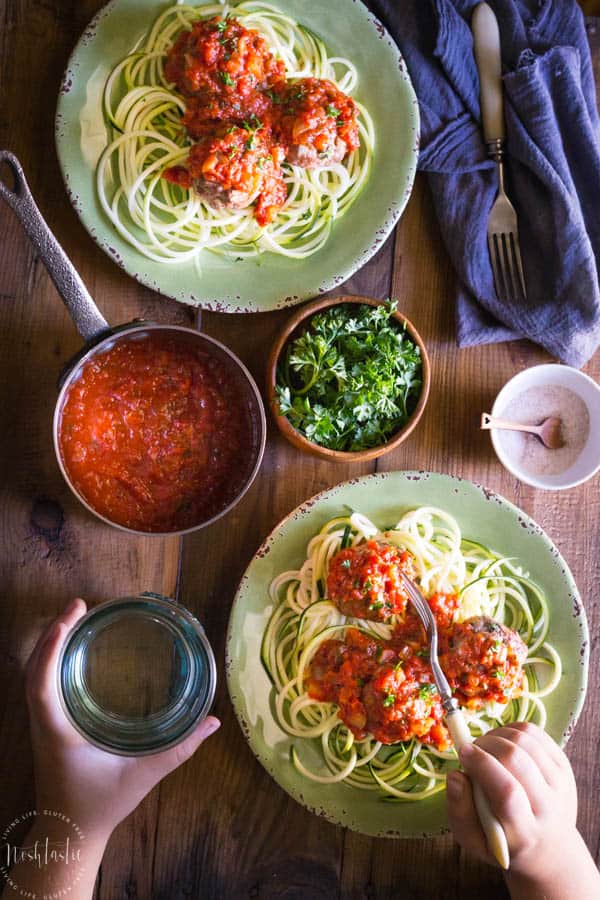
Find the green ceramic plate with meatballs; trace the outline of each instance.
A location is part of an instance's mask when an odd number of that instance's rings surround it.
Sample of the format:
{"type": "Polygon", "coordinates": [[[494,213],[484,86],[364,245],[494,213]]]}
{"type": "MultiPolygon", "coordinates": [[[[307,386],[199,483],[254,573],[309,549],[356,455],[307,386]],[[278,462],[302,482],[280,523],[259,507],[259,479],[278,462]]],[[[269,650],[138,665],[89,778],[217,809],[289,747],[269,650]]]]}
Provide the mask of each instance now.
{"type": "Polygon", "coordinates": [[[589,653],[587,621],[578,591],[568,566],[546,533],[520,509],[495,493],[469,481],[437,473],[417,472],[388,472],[357,478],[318,494],[291,512],[270,534],[255,555],[242,578],[232,608],[227,639],[226,668],[230,696],[243,733],[253,753],[279,786],[310,811],[336,824],[369,835],[395,838],[424,836],[442,832],[447,828],[444,790],[416,802],[390,801],[378,790],[359,789],[345,783],[318,783],[304,776],[293,764],[294,753],[301,758],[304,768],[321,775],[330,774],[324,761],[320,738],[295,737],[282,729],[275,706],[275,689],[261,658],[264,634],[275,608],[268,589],[275,576],[302,566],[308,542],[329,520],[360,512],[381,530],[388,529],[410,510],[426,507],[438,507],[456,520],[463,538],[492,549],[498,556],[517,561],[520,569],[542,592],[548,603],[548,631],[545,639],[559,656],[563,671],[555,689],[542,700],[547,714],[546,731],[563,746],[570,737],[585,699],[589,653]]]}
{"type": "MultiPolygon", "coordinates": [[[[185,246],[192,254],[183,261],[176,255],[169,259],[170,250],[182,248],[165,229],[172,220],[170,205],[153,201],[163,197],[161,184],[132,191],[137,182],[131,172],[139,161],[133,152],[124,163],[111,159],[109,177],[123,185],[124,194],[115,198],[113,191],[104,207],[96,171],[106,147],[121,134],[106,117],[105,86],[116,66],[135,49],[156,18],[170,6],[153,0],[113,0],[91,21],[72,54],[61,86],[56,117],[56,140],[59,159],[68,195],[84,226],[101,247],[124,270],[144,284],[183,303],[223,312],[257,312],[283,308],[337,287],[362,266],[381,247],[398,220],[411,193],[417,163],[419,139],[419,112],[416,98],[405,64],[395,43],[366,6],[355,0],[329,0],[325,3],[302,0],[276,0],[269,6],[303,28],[308,41],[318,41],[331,59],[349,59],[357,77],[347,93],[368,112],[373,124],[369,173],[349,206],[339,199],[327,207],[327,239],[315,253],[304,258],[266,251],[250,256],[248,246],[236,254],[236,244],[193,252],[202,238],[195,221],[187,224],[185,200],[176,193],[177,216],[184,224],[185,246]],[[125,233],[118,222],[131,214],[133,223],[125,233]],[[150,242],[150,257],[138,248],[150,242]],[[114,199],[118,220],[111,219],[114,199]]],[[[158,103],[156,117],[138,116],[134,127],[145,132],[173,123],[158,103]]],[[[307,209],[295,223],[310,242],[309,230],[324,218],[307,209]]],[[[209,9],[235,17],[238,4],[212,3],[209,9]]],[[[333,103],[325,105],[332,122],[340,112],[333,103]]],[[[182,28],[186,28],[185,10],[202,4],[181,5],[182,28]]],[[[160,164],[149,149],[147,165],[160,164]]],[[[327,177],[312,169],[313,183],[327,177]]],[[[343,78],[344,64],[335,63],[337,73],[343,78]]],[[[245,0],[245,8],[266,5],[245,0]]],[[[249,118],[248,123],[255,129],[258,118],[249,118]]],[[[223,81],[229,86],[229,72],[223,72],[223,81]]],[[[135,75],[134,69],[127,69],[125,76],[135,75]]],[[[288,200],[293,194],[288,180],[288,200]]]]}

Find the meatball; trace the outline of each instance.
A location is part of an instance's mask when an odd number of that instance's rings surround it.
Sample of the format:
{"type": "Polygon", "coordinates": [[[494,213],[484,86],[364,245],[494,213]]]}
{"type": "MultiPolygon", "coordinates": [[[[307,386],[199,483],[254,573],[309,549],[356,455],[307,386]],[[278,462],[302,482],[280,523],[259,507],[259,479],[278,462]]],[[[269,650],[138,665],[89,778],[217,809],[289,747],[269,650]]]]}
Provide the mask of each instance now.
{"type": "Polygon", "coordinates": [[[243,127],[233,126],[220,126],[193,145],[185,165],[165,170],[164,177],[184,187],[191,188],[210,205],[221,208],[243,209],[256,202],[255,216],[260,225],[267,224],[287,199],[287,191],[281,170],[284,150],[273,143],[270,131],[259,119],[253,119],[243,127]]]}
{"type": "Polygon", "coordinates": [[[324,641],[319,647],[312,660],[307,675],[307,687],[309,695],[315,700],[334,702],[340,706],[340,716],[359,740],[366,736],[365,728],[367,720],[365,709],[361,697],[363,686],[371,677],[383,658],[394,658],[393,651],[387,650],[379,640],[369,637],[357,629],[348,628],[344,640],[331,639],[324,641]]]}
{"type": "Polygon", "coordinates": [[[305,78],[298,81],[278,84],[270,93],[274,103],[275,129],[278,141],[286,148],[286,158],[290,163],[306,168],[325,167],[342,161],[346,154],[359,147],[356,105],[353,100],[327,79],[305,78]]]}
{"type": "Polygon", "coordinates": [[[346,155],[347,151],[346,146],[343,141],[333,136],[329,136],[322,151],[318,151],[316,147],[309,142],[294,144],[290,146],[286,156],[287,161],[292,164],[304,168],[317,168],[324,167],[341,162],[346,155]]]}
{"type": "Polygon", "coordinates": [[[343,640],[332,639],[324,641],[315,653],[307,673],[307,691],[312,698],[321,702],[333,702],[339,705],[339,716],[359,741],[370,735],[383,743],[390,744],[415,738],[445,750],[449,745],[448,732],[442,723],[443,711],[428,662],[420,658],[400,659],[393,647],[354,628],[348,628],[343,640]]]}
{"type": "Polygon", "coordinates": [[[327,581],[327,596],[345,616],[384,622],[388,621],[392,615],[404,615],[408,598],[400,572],[404,572],[411,578],[415,577],[412,556],[394,545],[376,541],[368,541],[353,547],[340,550],[329,562],[327,581]]]}
{"type": "Polygon", "coordinates": [[[527,655],[527,647],[518,633],[488,617],[478,616],[460,623],[453,623],[440,637],[440,663],[456,698],[461,705],[476,709],[490,702],[506,703],[521,694],[523,681],[523,663],[527,655]]]}
{"type": "Polygon", "coordinates": [[[236,121],[240,123],[252,113],[259,116],[271,105],[263,90],[285,78],[285,67],[270,51],[264,38],[255,30],[245,28],[236,18],[216,16],[208,20],[194,24],[191,30],[183,30],[167,55],[164,67],[166,77],[187,100],[187,107],[183,122],[189,133],[195,137],[201,136],[204,127],[219,121],[236,121]]]}
{"type": "Polygon", "coordinates": [[[399,662],[394,665],[382,665],[364,688],[362,698],[367,718],[367,729],[375,739],[387,744],[416,739],[433,744],[442,750],[449,746],[448,732],[442,722],[444,714],[440,698],[434,683],[432,673],[428,665],[421,660],[415,658],[405,662],[399,662]]]}
{"type": "Polygon", "coordinates": [[[248,207],[252,198],[252,193],[248,191],[226,188],[221,184],[209,181],[203,178],[199,178],[193,180],[193,187],[196,193],[207,203],[215,208],[220,209],[226,208],[235,209],[242,209],[248,207]]]}

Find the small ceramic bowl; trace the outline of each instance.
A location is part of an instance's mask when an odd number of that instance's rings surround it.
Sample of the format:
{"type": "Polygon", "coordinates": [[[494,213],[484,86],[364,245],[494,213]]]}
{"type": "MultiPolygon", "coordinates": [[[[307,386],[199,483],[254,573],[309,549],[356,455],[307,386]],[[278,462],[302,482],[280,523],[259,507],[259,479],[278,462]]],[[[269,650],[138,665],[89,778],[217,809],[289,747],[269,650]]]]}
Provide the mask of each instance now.
{"type": "Polygon", "coordinates": [[[430,367],[428,355],[424,344],[418,332],[408,319],[399,312],[394,312],[394,318],[405,328],[408,335],[419,348],[422,362],[422,388],[416,408],[405,425],[384,444],[363,450],[351,452],[332,450],[321,446],[309,440],[291,425],[286,416],[280,414],[275,390],[279,357],[289,340],[297,335],[315,314],[337,305],[350,304],[378,306],[382,303],[374,298],[352,295],[344,295],[339,297],[317,300],[304,306],[288,320],[275,342],[268,360],[266,381],[269,406],[277,426],[286,439],[298,449],[326,460],[340,462],[362,462],[379,457],[395,449],[411,434],[422,416],[428,397],[430,385],[430,367]]]}
{"type": "MultiPolygon", "coordinates": [[[[546,364],[525,369],[512,378],[502,389],[497,396],[491,412],[492,417],[509,418],[510,405],[527,391],[533,388],[564,388],[576,394],[588,410],[589,430],[584,443],[575,459],[562,471],[557,473],[533,472],[530,467],[524,467],[523,462],[514,451],[514,445],[508,436],[515,433],[491,429],[492,444],[498,458],[505,468],[522,482],[541,489],[556,490],[571,488],[589,479],[600,469],[600,386],[587,375],[571,367],[555,364],[546,364]]],[[[543,412],[533,424],[539,424],[539,420],[544,417],[543,412]]],[[[547,450],[547,454],[563,452],[547,450]]],[[[526,438],[534,442],[538,438],[526,438]]]]}

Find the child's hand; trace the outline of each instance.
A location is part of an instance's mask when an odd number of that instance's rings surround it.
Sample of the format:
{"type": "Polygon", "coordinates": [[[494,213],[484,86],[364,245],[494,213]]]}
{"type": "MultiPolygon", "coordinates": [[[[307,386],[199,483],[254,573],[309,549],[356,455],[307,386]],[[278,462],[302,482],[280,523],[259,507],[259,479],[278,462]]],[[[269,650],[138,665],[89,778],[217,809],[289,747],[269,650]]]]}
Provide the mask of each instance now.
{"type": "Polygon", "coordinates": [[[219,721],[213,717],[207,718],[181,743],[161,753],[137,758],[114,755],[90,744],[73,728],[62,710],[57,689],[57,663],[60,650],[68,631],[86,611],[85,603],[79,599],[72,602],[39,640],[28,663],[26,677],[36,784],[36,796],[39,807],[55,810],[70,816],[84,833],[105,842],[117,824],[129,814],[161,779],[190,757],[204,740],[219,727],[219,721]]]}
{"type": "Polygon", "coordinates": [[[469,779],[478,782],[486,795],[491,809],[505,830],[510,852],[510,869],[507,878],[513,897],[534,897],[540,889],[549,898],[584,900],[588,897],[600,897],[600,877],[576,828],[577,798],[575,780],[567,758],[553,740],[537,726],[522,722],[495,729],[461,750],[460,759],[466,773],[453,772],[448,775],[448,818],[456,840],[466,849],[493,864],[475,809],[469,779]],[[578,887],[579,878],[584,872],[588,880],[578,887]]]}

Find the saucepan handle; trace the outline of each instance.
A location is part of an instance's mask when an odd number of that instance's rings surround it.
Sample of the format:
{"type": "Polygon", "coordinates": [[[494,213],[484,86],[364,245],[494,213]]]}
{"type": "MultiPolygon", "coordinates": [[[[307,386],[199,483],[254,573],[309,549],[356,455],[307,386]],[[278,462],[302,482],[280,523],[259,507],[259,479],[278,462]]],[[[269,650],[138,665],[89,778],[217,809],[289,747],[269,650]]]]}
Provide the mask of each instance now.
{"type": "Polygon", "coordinates": [[[5,163],[11,171],[15,186],[9,187],[0,176],[0,196],[13,210],[39,255],[64,302],[77,329],[86,342],[93,340],[110,330],[107,322],[101,314],[75,268],[50,230],[35,202],[28,186],[21,164],[14,154],[6,150],[0,150],[0,164],[5,163]]]}

